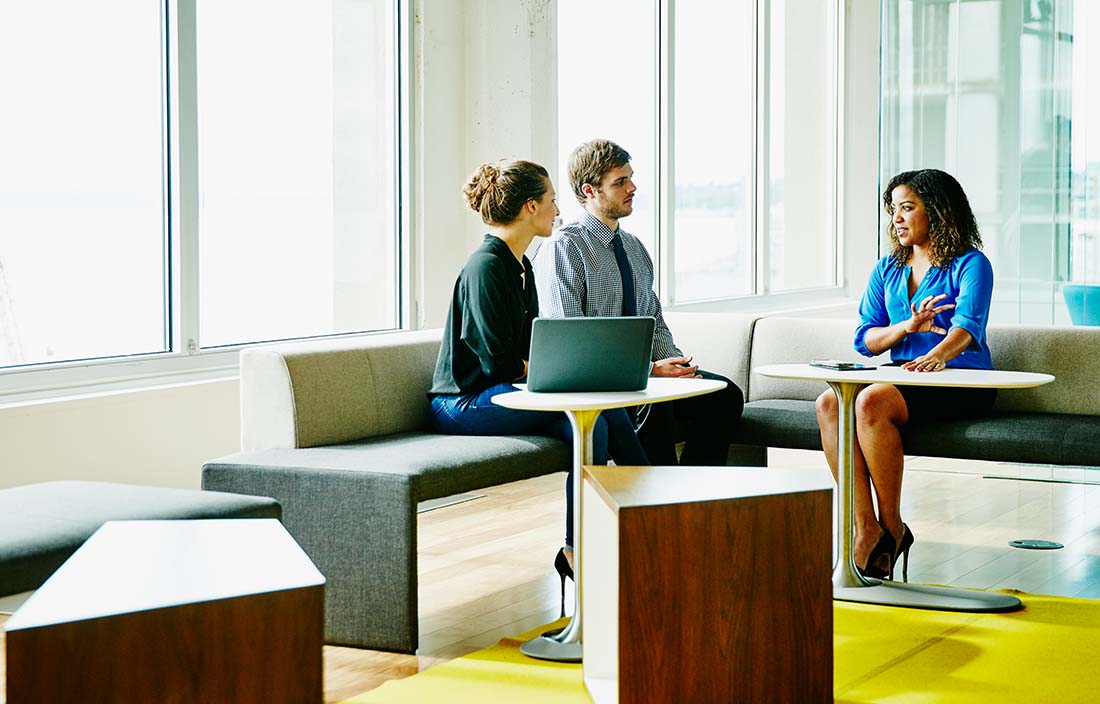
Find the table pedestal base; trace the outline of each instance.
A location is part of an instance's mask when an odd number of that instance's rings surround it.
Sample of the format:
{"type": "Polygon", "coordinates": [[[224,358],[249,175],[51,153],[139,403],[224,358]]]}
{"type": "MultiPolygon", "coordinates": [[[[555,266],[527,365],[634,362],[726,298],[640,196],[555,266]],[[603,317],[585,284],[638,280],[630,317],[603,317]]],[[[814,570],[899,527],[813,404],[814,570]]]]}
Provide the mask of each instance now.
{"type": "Polygon", "coordinates": [[[520,648],[521,653],[533,658],[559,662],[582,662],[582,643],[578,640],[563,642],[559,639],[564,629],[556,629],[547,632],[522,644],[520,648]]]}
{"type": "Polygon", "coordinates": [[[954,588],[882,581],[871,586],[853,587],[842,587],[834,586],[833,595],[836,600],[924,609],[964,612],[999,612],[1012,611],[1022,606],[1018,598],[1006,594],[954,588]]]}

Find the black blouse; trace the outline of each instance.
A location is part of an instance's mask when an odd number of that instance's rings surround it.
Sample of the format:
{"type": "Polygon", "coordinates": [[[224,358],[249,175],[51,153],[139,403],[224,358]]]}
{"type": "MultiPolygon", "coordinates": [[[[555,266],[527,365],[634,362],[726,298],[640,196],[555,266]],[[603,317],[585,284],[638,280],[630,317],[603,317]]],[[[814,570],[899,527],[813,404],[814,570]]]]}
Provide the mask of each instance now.
{"type": "Polygon", "coordinates": [[[538,316],[538,302],[531,261],[524,255],[522,263],[517,261],[506,243],[498,237],[486,234],[481,246],[471,254],[460,272],[455,284],[430,395],[478,393],[496,384],[515,381],[521,376],[529,353],[532,320],[538,316]]]}

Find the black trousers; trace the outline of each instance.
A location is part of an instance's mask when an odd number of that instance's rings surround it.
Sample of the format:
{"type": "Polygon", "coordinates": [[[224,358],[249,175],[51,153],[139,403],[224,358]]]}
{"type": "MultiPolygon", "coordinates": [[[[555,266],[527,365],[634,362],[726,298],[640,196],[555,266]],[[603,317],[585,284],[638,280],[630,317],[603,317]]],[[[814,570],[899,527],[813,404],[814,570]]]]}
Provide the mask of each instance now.
{"type": "Polygon", "coordinates": [[[702,370],[697,373],[705,379],[724,381],[728,383],[724,390],[698,396],[650,405],[647,410],[648,414],[638,432],[639,439],[652,465],[657,466],[722,466],[726,464],[731,432],[742,414],[744,399],[741,389],[728,378],[702,370]],[[678,462],[675,449],[677,442],[683,440],[685,444],[678,462]]]}

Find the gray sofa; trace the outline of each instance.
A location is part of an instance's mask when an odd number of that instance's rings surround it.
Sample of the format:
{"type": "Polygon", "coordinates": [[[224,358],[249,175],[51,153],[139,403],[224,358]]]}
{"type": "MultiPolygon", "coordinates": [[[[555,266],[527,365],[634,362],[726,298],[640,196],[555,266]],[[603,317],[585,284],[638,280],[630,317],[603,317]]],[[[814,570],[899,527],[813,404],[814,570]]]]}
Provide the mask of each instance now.
{"type": "Polygon", "coordinates": [[[326,577],[326,642],[402,652],[414,652],[417,646],[417,502],[568,469],[572,454],[562,441],[544,437],[465,437],[429,433],[427,396],[440,342],[440,330],[379,335],[348,341],[302,343],[241,352],[241,418],[242,452],[205,463],[202,482],[204,489],[275,497],[282,504],[284,525],[326,577]]]}
{"type": "MultiPolygon", "coordinates": [[[[242,452],[208,462],[203,468],[204,489],[275,497],[282,505],[284,524],[326,577],[326,641],[408,653],[417,648],[416,504],[420,501],[567,469],[571,454],[562,442],[542,437],[455,437],[428,433],[426,398],[440,341],[440,331],[419,331],[336,342],[305,343],[245,351],[241,357],[242,452]]],[[[1092,391],[1100,376],[1100,329],[994,326],[989,333],[998,368],[1052,373],[1058,380],[1042,388],[1001,392],[992,418],[907,429],[906,450],[913,454],[1076,465],[1100,465],[1100,395],[1092,391]]],[[[679,346],[709,370],[728,376],[745,391],[747,404],[730,453],[730,464],[766,466],[768,447],[821,449],[812,400],[827,387],[821,383],[769,379],[750,371],[764,364],[806,361],[814,357],[857,358],[850,345],[855,322],[845,320],[764,318],[740,314],[670,313],[666,316],[679,346]]]]}
{"type": "MultiPolygon", "coordinates": [[[[1050,373],[1056,377],[1053,383],[1032,389],[1000,390],[991,417],[963,421],[935,422],[906,428],[903,432],[906,454],[998,461],[1095,467],[1100,465],[1100,354],[1100,327],[1053,327],[990,325],[989,340],[996,369],[1050,373]]],[[[820,382],[773,379],[750,371],[766,364],[803,363],[813,358],[862,359],[852,348],[855,320],[767,317],[683,313],[668,316],[678,344],[709,369],[730,375],[745,390],[746,404],[743,418],[734,435],[741,445],[730,452],[734,463],[765,466],[767,447],[821,450],[813,401],[827,386],[820,382]],[[716,337],[733,341],[731,345],[717,342],[716,337]]],[[[889,358],[881,355],[871,363],[885,363],[889,358]]]]}

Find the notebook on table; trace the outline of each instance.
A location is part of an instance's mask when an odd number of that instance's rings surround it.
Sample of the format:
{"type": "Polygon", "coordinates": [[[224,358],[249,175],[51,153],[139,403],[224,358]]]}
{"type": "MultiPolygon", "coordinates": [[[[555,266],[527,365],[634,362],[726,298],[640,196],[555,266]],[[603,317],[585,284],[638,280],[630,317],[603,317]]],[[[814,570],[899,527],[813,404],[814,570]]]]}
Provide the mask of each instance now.
{"type": "Polygon", "coordinates": [[[650,370],[655,321],[653,317],[637,316],[633,317],[608,317],[536,318],[533,322],[527,384],[528,390],[543,392],[589,391],[632,391],[646,388],[650,370]]]}

